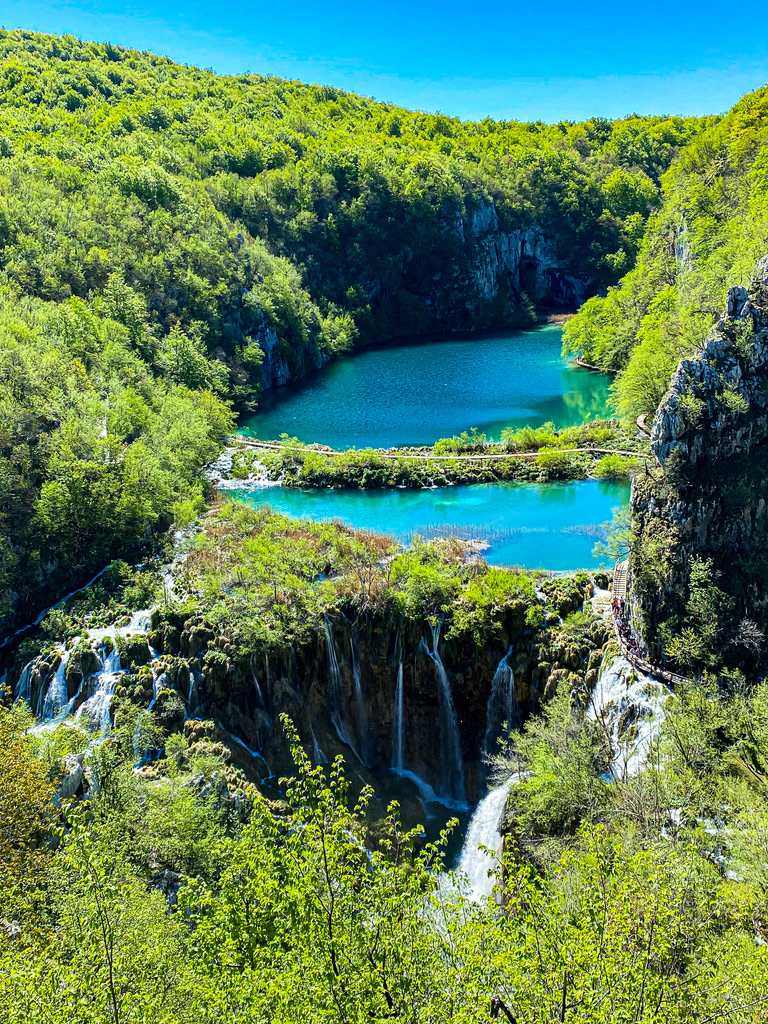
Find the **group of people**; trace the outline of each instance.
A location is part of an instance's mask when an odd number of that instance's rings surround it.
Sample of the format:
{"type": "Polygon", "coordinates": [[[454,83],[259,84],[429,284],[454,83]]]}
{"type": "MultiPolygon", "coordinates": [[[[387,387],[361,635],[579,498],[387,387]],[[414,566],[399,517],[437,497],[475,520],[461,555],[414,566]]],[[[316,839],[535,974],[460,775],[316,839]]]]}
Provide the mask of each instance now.
{"type": "Polygon", "coordinates": [[[613,597],[612,602],[612,608],[617,630],[623,642],[631,653],[640,655],[641,651],[628,622],[625,616],[625,599],[613,597]]]}

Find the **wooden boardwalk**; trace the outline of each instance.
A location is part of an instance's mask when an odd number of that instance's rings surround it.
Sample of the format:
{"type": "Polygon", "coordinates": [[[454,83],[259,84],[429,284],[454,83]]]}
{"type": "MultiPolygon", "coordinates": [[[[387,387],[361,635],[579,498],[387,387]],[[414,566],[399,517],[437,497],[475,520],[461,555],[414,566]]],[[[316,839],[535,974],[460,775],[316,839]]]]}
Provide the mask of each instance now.
{"type": "Polygon", "coordinates": [[[612,589],[612,597],[621,600],[626,600],[627,594],[628,560],[623,560],[615,565],[612,589]]]}
{"type": "MultiPolygon", "coordinates": [[[[330,457],[342,457],[356,454],[363,455],[372,454],[382,459],[395,460],[407,459],[440,462],[468,461],[473,462],[493,461],[509,459],[536,460],[539,450],[528,452],[505,452],[489,454],[461,454],[441,455],[397,452],[377,449],[369,449],[341,451],[328,448],[318,448],[307,446],[296,446],[275,442],[266,442],[234,434],[229,440],[230,445],[238,444],[259,450],[286,451],[330,457]]],[[[644,452],[632,451],[616,448],[590,447],[577,447],[558,449],[542,448],[543,454],[578,454],[607,455],[611,454],[632,457],[639,459],[645,456],[644,452]]]]}
{"type": "MultiPolygon", "coordinates": [[[[671,686],[677,686],[690,682],[687,678],[671,672],[659,666],[654,665],[634,651],[630,650],[618,627],[617,617],[613,612],[613,603],[610,611],[615,633],[621,653],[627,661],[644,674],[660,680],[671,686]]],[[[629,564],[626,559],[615,564],[611,594],[613,599],[626,601],[627,597],[628,570],[629,564]]]]}

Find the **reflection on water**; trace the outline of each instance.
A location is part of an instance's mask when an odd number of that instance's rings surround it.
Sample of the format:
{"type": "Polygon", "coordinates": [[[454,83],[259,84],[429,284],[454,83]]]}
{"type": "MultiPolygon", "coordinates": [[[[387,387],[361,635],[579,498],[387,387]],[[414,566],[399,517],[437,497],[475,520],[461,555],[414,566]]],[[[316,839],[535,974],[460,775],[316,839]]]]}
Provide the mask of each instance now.
{"type": "Polygon", "coordinates": [[[283,432],[307,442],[322,442],[338,448],[427,444],[475,427],[496,439],[505,426],[539,425],[552,420],[559,428],[610,415],[608,393],[611,377],[570,366],[560,355],[562,329],[552,324],[528,331],[402,344],[394,347],[371,349],[338,361],[298,385],[274,390],[263,395],[258,413],[242,423],[243,431],[263,439],[278,438],[283,432]]]}
{"type": "Polygon", "coordinates": [[[456,486],[432,490],[330,490],[269,488],[255,491],[230,491],[232,497],[254,505],[268,504],[276,511],[317,521],[338,519],[357,528],[389,533],[402,543],[408,543],[417,535],[424,537],[452,536],[483,541],[490,546],[484,553],[489,563],[563,571],[596,566],[592,552],[595,542],[604,537],[605,524],[611,519],[613,508],[629,501],[629,484],[589,480],[567,483],[528,484],[504,483],[456,486]]]}

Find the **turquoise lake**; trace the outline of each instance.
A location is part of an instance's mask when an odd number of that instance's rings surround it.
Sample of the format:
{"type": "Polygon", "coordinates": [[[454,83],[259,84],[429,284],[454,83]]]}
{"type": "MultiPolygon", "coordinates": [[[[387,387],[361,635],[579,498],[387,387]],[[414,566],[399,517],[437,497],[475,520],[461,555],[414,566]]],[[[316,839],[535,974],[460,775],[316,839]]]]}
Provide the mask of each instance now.
{"type": "Polygon", "coordinates": [[[561,357],[561,327],[547,324],[532,330],[403,343],[365,350],[335,362],[300,383],[264,393],[257,413],[240,423],[242,432],[268,441],[285,433],[306,443],[321,442],[339,449],[354,447],[386,447],[430,443],[475,427],[497,440],[503,428],[554,422],[560,428],[611,415],[607,402],[610,376],[574,367],[561,357]]]}
{"type": "Polygon", "coordinates": [[[629,484],[585,479],[577,482],[536,484],[506,483],[455,486],[429,490],[331,490],[271,488],[230,490],[227,495],[255,506],[267,504],[277,511],[318,521],[336,519],[355,527],[391,535],[404,544],[417,534],[424,537],[453,536],[484,541],[490,546],[483,553],[490,563],[562,571],[595,567],[598,561],[591,552],[596,542],[605,537],[605,525],[615,507],[628,503],[629,484]]]}

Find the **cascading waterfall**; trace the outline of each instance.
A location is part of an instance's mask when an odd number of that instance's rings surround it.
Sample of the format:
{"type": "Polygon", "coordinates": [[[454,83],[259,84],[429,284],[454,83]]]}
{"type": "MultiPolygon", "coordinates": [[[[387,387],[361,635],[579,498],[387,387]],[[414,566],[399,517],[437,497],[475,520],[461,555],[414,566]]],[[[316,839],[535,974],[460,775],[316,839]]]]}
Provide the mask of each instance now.
{"type": "Polygon", "coordinates": [[[362,693],[361,678],[361,669],[358,648],[357,630],[352,625],[350,636],[350,651],[352,672],[355,690],[357,729],[359,749],[364,756],[363,764],[369,765],[368,751],[369,741],[366,717],[366,711],[362,693]]]}
{"type": "Polygon", "coordinates": [[[420,648],[434,663],[439,684],[441,701],[446,735],[446,749],[444,758],[447,794],[451,799],[462,802],[465,800],[463,765],[457,719],[448,677],[439,653],[439,643],[442,620],[431,625],[432,639],[432,648],[431,652],[422,637],[420,648]]]}
{"type": "Polygon", "coordinates": [[[32,676],[35,670],[42,660],[42,656],[38,655],[24,666],[14,689],[14,700],[18,701],[22,700],[31,705],[32,676]]]}
{"type": "Polygon", "coordinates": [[[610,774],[615,778],[634,776],[646,765],[653,743],[659,736],[665,716],[664,705],[671,692],[664,684],[640,672],[624,657],[616,657],[608,663],[604,661],[587,710],[587,717],[600,723],[609,735],[614,753],[610,774]]]}
{"type": "Polygon", "coordinates": [[[102,736],[106,735],[109,729],[111,718],[110,711],[111,703],[120,674],[120,659],[118,650],[114,647],[107,657],[102,659],[102,669],[90,677],[88,683],[89,695],[76,712],[75,720],[81,723],[85,721],[93,727],[97,727],[102,736]]]}
{"type": "Polygon", "coordinates": [[[356,750],[344,721],[344,695],[343,682],[333,637],[330,619],[326,614],[324,618],[326,649],[329,675],[331,682],[331,711],[330,718],[340,741],[351,748],[358,760],[362,761],[356,750]]]}
{"type": "Polygon", "coordinates": [[[42,723],[50,722],[60,714],[69,704],[66,679],[66,670],[70,655],[68,651],[61,649],[59,663],[43,697],[43,689],[41,689],[37,716],[42,723]]]}
{"type": "Polygon", "coordinates": [[[519,716],[514,673],[509,664],[509,659],[513,652],[513,646],[511,646],[499,663],[494,675],[486,712],[486,730],[483,743],[483,754],[490,755],[496,754],[499,738],[503,735],[505,723],[508,729],[519,725],[519,716]]]}
{"type": "Polygon", "coordinates": [[[498,880],[493,871],[498,867],[503,843],[503,838],[499,828],[509,792],[510,780],[491,790],[478,805],[471,819],[460,858],[459,871],[468,878],[467,895],[477,901],[492,895],[494,886],[498,880]],[[488,854],[481,846],[492,852],[488,854]]]}
{"type": "Polygon", "coordinates": [[[395,698],[395,711],[393,737],[393,769],[397,772],[402,772],[404,768],[403,739],[403,662],[401,657],[398,664],[395,698]]]}

